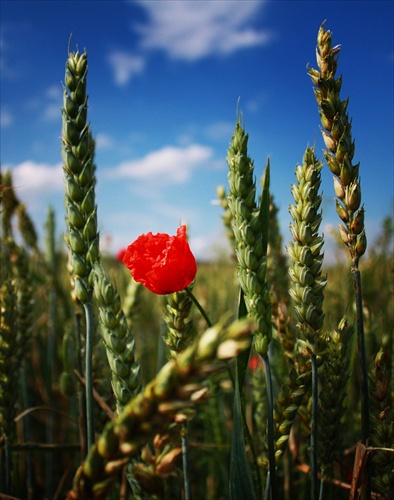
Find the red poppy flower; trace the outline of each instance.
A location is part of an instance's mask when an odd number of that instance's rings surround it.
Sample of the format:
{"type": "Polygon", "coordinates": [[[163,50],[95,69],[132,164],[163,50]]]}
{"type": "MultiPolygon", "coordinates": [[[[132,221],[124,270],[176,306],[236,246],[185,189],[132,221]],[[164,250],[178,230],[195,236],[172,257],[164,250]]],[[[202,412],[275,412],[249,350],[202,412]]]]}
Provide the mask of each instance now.
{"type": "Polygon", "coordinates": [[[171,236],[164,233],[159,233],[154,235],[150,232],[139,236],[126,250],[123,261],[129,269],[135,281],[140,282],[152,292],[158,294],[170,294],[184,289],[194,280],[197,270],[195,258],[190,249],[186,235],[186,225],[179,227],[175,236],[171,236]]]}

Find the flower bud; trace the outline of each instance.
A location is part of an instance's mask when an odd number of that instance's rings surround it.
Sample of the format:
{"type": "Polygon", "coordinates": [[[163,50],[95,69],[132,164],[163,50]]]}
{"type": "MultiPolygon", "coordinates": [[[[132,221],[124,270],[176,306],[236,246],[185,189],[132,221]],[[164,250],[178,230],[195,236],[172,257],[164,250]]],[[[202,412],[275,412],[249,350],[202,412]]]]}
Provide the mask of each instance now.
{"type": "Polygon", "coordinates": [[[92,265],[98,261],[99,257],[98,237],[96,237],[96,239],[91,243],[87,252],[86,257],[87,262],[91,265],[92,265]]]}
{"type": "Polygon", "coordinates": [[[294,283],[290,289],[289,290],[289,294],[292,299],[296,305],[299,304],[297,305],[301,304],[302,300],[302,293],[304,289],[304,287],[303,287],[297,283],[294,283]]]}
{"type": "Polygon", "coordinates": [[[342,201],[344,200],[345,196],[345,190],[343,185],[342,184],[340,179],[334,176],[333,180],[334,182],[334,190],[337,197],[342,201]]]}
{"type": "Polygon", "coordinates": [[[343,222],[347,223],[349,220],[349,213],[337,199],[335,199],[336,207],[336,211],[339,216],[343,222]]]}
{"type": "Polygon", "coordinates": [[[67,168],[75,175],[79,174],[80,173],[82,168],[82,164],[78,158],[74,155],[71,149],[67,144],[63,143],[62,151],[62,155],[65,166],[67,168]]]}
{"type": "Polygon", "coordinates": [[[64,120],[63,121],[63,137],[66,143],[70,145],[73,145],[78,144],[80,138],[79,136],[79,132],[72,121],[68,119],[64,120]]]}
{"type": "Polygon", "coordinates": [[[328,64],[327,59],[326,57],[322,57],[318,50],[316,50],[316,57],[317,63],[322,74],[323,73],[324,74],[328,72],[329,68],[328,64]]]}
{"type": "Polygon", "coordinates": [[[340,231],[340,236],[342,240],[345,245],[349,245],[351,241],[350,235],[343,225],[339,224],[338,223],[339,233],[340,231]]]}
{"type": "Polygon", "coordinates": [[[355,251],[357,256],[360,257],[365,253],[367,246],[367,241],[366,237],[365,230],[363,230],[358,237],[356,243],[355,251]]]}
{"type": "Polygon", "coordinates": [[[341,164],[339,177],[343,185],[343,186],[347,186],[351,183],[354,178],[354,174],[352,165],[350,161],[348,161],[345,157],[345,160],[343,164],[341,164]]]}
{"type": "Polygon", "coordinates": [[[83,106],[81,107],[79,112],[75,119],[75,124],[78,130],[81,131],[83,130],[86,124],[87,118],[87,109],[86,98],[83,106]]]}
{"type": "Polygon", "coordinates": [[[75,284],[75,289],[74,287],[75,294],[78,300],[82,303],[87,303],[89,299],[89,294],[85,285],[81,279],[77,276],[76,275],[75,284]]]}
{"type": "Polygon", "coordinates": [[[255,234],[254,233],[250,225],[246,225],[243,227],[243,231],[241,228],[241,233],[244,240],[248,245],[253,246],[256,240],[255,234]]]}
{"type": "Polygon", "coordinates": [[[303,208],[301,215],[301,219],[306,223],[310,224],[313,222],[317,215],[313,205],[309,203],[303,208]]]}
{"type": "Polygon", "coordinates": [[[67,212],[67,217],[68,221],[71,225],[77,229],[82,229],[85,221],[77,207],[76,207],[67,197],[65,201],[67,212]]]}
{"type": "Polygon", "coordinates": [[[128,368],[118,357],[112,356],[108,356],[108,361],[112,372],[114,372],[119,378],[123,379],[127,377],[128,373],[128,368]]]}
{"type": "Polygon", "coordinates": [[[86,277],[87,273],[87,270],[86,265],[82,258],[77,255],[76,253],[73,253],[71,257],[71,264],[72,270],[77,277],[78,275],[81,279],[82,278],[86,277]]]}
{"type": "Polygon", "coordinates": [[[86,162],[84,166],[82,171],[78,177],[78,184],[83,188],[85,188],[92,182],[93,178],[93,171],[92,166],[90,161],[86,162]]]}
{"type": "Polygon", "coordinates": [[[84,131],[85,132],[82,132],[81,136],[77,144],[76,153],[76,154],[81,160],[85,159],[86,155],[90,152],[90,142],[89,131],[86,127],[84,131]]]}
{"type": "Polygon", "coordinates": [[[364,228],[364,209],[362,206],[356,213],[351,224],[351,229],[354,234],[360,234],[364,228]]]}
{"type": "Polygon", "coordinates": [[[302,221],[299,227],[299,235],[300,239],[305,245],[309,245],[312,241],[313,237],[312,238],[312,233],[310,225],[302,221]]]}
{"type": "Polygon", "coordinates": [[[328,119],[332,122],[336,114],[336,111],[334,107],[330,101],[326,99],[322,99],[321,106],[321,108],[323,112],[327,119],[328,119]]]}
{"type": "Polygon", "coordinates": [[[256,334],[254,337],[254,344],[256,352],[262,356],[265,356],[268,352],[268,344],[269,346],[268,338],[266,335],[262,335],[256,334]]]}
{"type": "Polygon", "coordinates": [[[238,214],[244,219],[250,220],[250,213],[249,209],[246,204],[242,199],[236,199],[235,202],[235,212],[234,216],[238,215],[238,214]]]}
{"type": "Polygon", "coordinates": [[[80,106],[84,103],[86,96],[86,81],[84,80],[80,80],[74,92],[73,93],[73,97],[76,104],[80,106]]]}
{"type": "Polygon", "coordinates": [[[337,152],[336,151],[336,147],[337,145],[335,139],[329,134],[323,130],[321,130],[321,131],[326,148],[333,153],[337,152]]]}
{"type": "Polygon", "coordinates": [[[339,141],[343,134],[344,130],[344,128],[342,120],[337,114],[333,119],[331,133],[333,136],[335,140],[339,141]]]}
{"type": "Polygon", "coordinates": [[[319,114],[321,123],[324,128],[330,132],[332,128],[332,120],[329,119],[324,113],[322,109],[320,109],[318,110],[319,114]]]}
{"type": "Polygon", "coordinates": [[[262,292],[262,287],[256,275],[256,273],[252,272],[246,274],[246,287],[248,292],[251,292],[258,295],[262,292]]]}
{"type": "Polygon", "coordinates": [[[65,184],[67,196],[73,201],[78,203],[82,201],[84,194],[83,190],[78,186],[74,179],[70,176],[66,170],[64,168],[64,172],[66,180],[66,186],[65,184]]]}
{"type": "Polygon", "coordinates": [[[300,248],[299,255],[299,261],[301,264],[309,267],[313,261],[313,256],[311,251],[309,247],[305,246],[304,246],[300,248]]]}
{"type": "Polygon", "coordinates": [[[300,215],[298,211],[296,206],[292,205],[290,205],[289,208],[289,212],[292,218],[295,223],[299,222],[300,218],[300,215]]]}
{"type": "Polygon", "coordinates": [[[93,240],[96,237],[97,233],[97,211],[96,206],[93,211],[89,216],[83,230],[83,236],[84,240],[89,242],[93,240]]]}
{"type": "Polygon", "coordinates": [[[313,82],[317,87],[320,76],[320,72],[312,68],[308,68],[308,74],[313,82]]]}
{"type": "Polygon", "coordinates": [[[63,99],[63,105],[66,112],[68,116],[72,119],[73,119],[77,116],[78,112],[78,106],[76,106],[74,102],[71,98],[67,91],[65,89],[63,99]]]}
{"type": "Polygon", "coordinates": [[[340,172],[340,165],[337,159],[333,155],[328,153],[329,152],[324,152],[324,155],[328,166],[330,170],[334,175],[339,176],[340,172]]]}
{"type": "Polygon", "coordinates": [[[319,253],[324,244],[324,238],[319,236],[314,238],[313,243],[310,244],[309,247],[311,251],[313,256],[316,257],[319,253]]]}
{"type": "Polygon", "coordinates": [[[295,184],[294,183],[291,187],[291,192],[294,199],[296,203],[298,203],[300,199],[300,196],[298,186],[295,184]]]}
{"type": "Polygon", "coordinates": [[[361,200],[361,188],[359,182],[358,183],[357,181],[350,185],[349,184],[349,188],[346,194],[347,194],[346,199],[347,197],[346,203],[350,209],[354,212],[356,212],[360,206],[361,200]]]}
{"type": "Polygon", "coordinates": [[[69,235],[70,249],[74,252],[81,255],[85,252],[85,243],[81,236],[79,232],[72,228],[70,228],[69,235]]]}
{"type": "Polygon", "coordinates": [[[69,90],[73,92],[76,88],[77,83],[75,78],[69,67],[70,65],[69,61],[68,60],[65,75],[65,83],[69,90]]]}
{"type": "Polygon", "coordinates": [[[87,215],[89,215],[95,208],[95,197],[94,186],[91,186],[81,202],[81,210],[82,214],[87,215]]]}
{"type": "Polygon", "coordinates": [[[327,55],[331,47],[331,34],[330,30],[324,30],[324,24],[323,22],[319,29],[317,39],[318,47],[319,45],[321,51],[322,49],[324,53],[324,56],[327,55]]]}
{"type": "Polygon", "coordinates": [[[253,250],[246,250],[245,260],[247,268],[251,271],[256,271],[259,265],[259,261],[253,250]]]}
{"type": "Polygon", "coordinates": [[[344,160],[349,151],[349,142],[347,137],[344,132],[338,141],[336,152],[336,158],[341,164],[344,160]]]}
{"type": "Polygon", "coordinates": [[[299,259],[298,255],[301,247],[299,243],[294,241],[290,240],[289,245],[287,248],[287,252],[289,256],[290,260],[294,261],[298,261],[299,259]]]}
{"type": "Polygon", "coordinates": [[[314,280],[314,277],[309,268],[305,266],[300,265],[299,268],[298,274],[299,282],[304,286],[312,285],[314,280]]]}
{"type": "Polygon", "coordinates": [[[87,70],[87,57],[86,53],[83,53],[78,59],[76,62],[76,71],[78,75],[83,76],[84,76],[87,70]]]}

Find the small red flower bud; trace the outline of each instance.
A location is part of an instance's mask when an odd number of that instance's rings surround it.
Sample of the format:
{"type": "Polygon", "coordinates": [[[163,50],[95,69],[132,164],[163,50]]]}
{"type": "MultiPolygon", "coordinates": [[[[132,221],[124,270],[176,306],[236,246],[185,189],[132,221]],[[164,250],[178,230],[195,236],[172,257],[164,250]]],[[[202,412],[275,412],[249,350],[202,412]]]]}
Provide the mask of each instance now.
{"type": "Polygon", "coordinates": [[[135,281],[140,282],[147,288],[154,293],[163,295],[180,291],[186,288],[194,279],[197,271],[196,260],[190,249],[186,235],[186,225],[179,227],[175,236],[171,236],[164,233],[159,233],[154,236],[151,232],[139,236],[126,250],[123,261],[129,269],[135,281]]]}

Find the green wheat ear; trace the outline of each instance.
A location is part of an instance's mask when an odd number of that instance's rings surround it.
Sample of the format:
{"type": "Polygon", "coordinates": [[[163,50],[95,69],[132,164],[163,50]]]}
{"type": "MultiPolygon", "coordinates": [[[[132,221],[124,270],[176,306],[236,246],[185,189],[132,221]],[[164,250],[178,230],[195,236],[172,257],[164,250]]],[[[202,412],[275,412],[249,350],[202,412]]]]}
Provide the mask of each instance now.
{"type": "Polygon", "coordinates": [[[355,265],[357,265],[359,259],[365,252],[367,244],[364,225],[364,209],[361,205],[361,189],[359,177],[359,164],[352,163],[355,151],[355,143],[352,137],[351,128],[351,121],[347,113],[348,99],[341,100],[340,92],[342,83],[342,77],[335,78],[338,55],[340,51],[340,45],[332,47],[332,34],[322,25],[318,31],[316,54],[319,70],[309,69],[308,73],[316,87],[314,90],[323,129],[322,134],[327,149],[324,154],[329,168],[334,175],[334,187],[337,198],[336,203],[336,210],[344,225],[339,224],[339,230],[342,240],[347,247],[355,265]]]}
{"type": "Polygon", "coordinates": [[[323,260],[322,248],[324,243],[323,237],[318,234],[322,216],[319,210],[322,198],[319,192],[321,181],[321,175],[322,163],[316,159],[313,148],[307,147],[303,159],[303,165],[298,165],[295,172],[297,181],[292,187],[292,192],[296,205],[291,205],[289,209],[293,221],[290,227],[293,238],[288,249],[290,260],[289,272],[291,281],[291,286],[289,292],[293,301],[299,327],[306,339],[310,342],[315,342],[317,333],[323,325],[324,314],[322,308],[324,297],[323,293],[327,282],[321,271],[323,260]]]}
{"type": "Polygon", "coordinates": [[[66,192],[65,198],[67,230],[66,241],[69,249],[74,283],[75,296],[83,304],[87,303],[91,295],[91,287],[89,283],[89,278],[92,266],[99,257],[99,237],[97,229],[97,208],[95,202],[95,167],[93,162],[94,152],[94,143],[87,120],[88,99],[86,92],[86,81],[88,68],[86,51],[82,55],[78,51],[74,53],[70,52],[66,62],[64,96],[64,102],[62,112],[62,150],[63,164],[66,192]]]}
{"type": "Polygon", "coordinates": [[[238,277],[245,295],[245,302],[249,315],[257,322],[257,328],[254,337],[254,342],[257,352],[264,357],[268,351],[268,346],[272,336],[271,319],[271,305],[268,286],[266,281],[267,261],[260,216],[260,209],[257,205],[255,197],[256,189],[254,178],[254,163],[248,155],[247,148],[248,137],[238,120],[227,156],[229,188],[228,197],[228,206],[231,212],[235,244],[235,249],[238,265],[238,277]]]}
{"type": "MultiPolygon", "coordinates": [[[[163,335],[163,339],[168,348],[170,359],[175,357],[193,342],[195,334],[192,318],[190,316],[190,311],[193,304],[189,294],[185,291],[180,291],[166,296],[166,306],[164,312],[164,318],[166,325],[166,329],[163,335]]],[[[191,291],[193,287],[193,282],[189,287],[191,291]]]]}
{"type": "Polygon", "coordinates": [[[344,428],[343,416],[346,410],[346,404],[345,404],[347,385],[350,375],[350,355],[349,351],[350,343],[354,330],[353,325],[349,325],[345,316],[340,322],[337,329],[327,334],[325,360],[320,374],[321,390],[319,396],[320,401],[319,414],[319,456],[324,476],[330,476],[332,464],[342,449],[343,432],[344,428]]]}
{"type": "Polygon", "coordinates": [[[116,399],[116,404],[118,413],[122,412],[124,407],[134,395],[140,383],[140,367],[139,363],[135,358],[135,344],[134,337],[131,330],[128,325],[126,317],[121,308],[121,304],[119,294],[117,290],[112,284],[106,272],[101,264],[97,263],[93,266],[92,279],[94,290],[94,294],[99,310],[99,318],[103,339],[111,372],[112,382],[112,386],[116,399]]]}

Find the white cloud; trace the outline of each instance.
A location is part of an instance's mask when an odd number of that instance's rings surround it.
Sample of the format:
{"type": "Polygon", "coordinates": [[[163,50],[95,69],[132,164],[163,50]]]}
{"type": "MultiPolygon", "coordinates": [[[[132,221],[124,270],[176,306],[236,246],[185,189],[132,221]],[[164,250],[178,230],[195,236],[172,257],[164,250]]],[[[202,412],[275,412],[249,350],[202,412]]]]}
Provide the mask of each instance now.
{"type": "MultiPolygon", "coordinates": [[[[11,168],[12,172],[13,183],[18,193],[21,189],[25,193],[29,193],[29,195],[35,196],[43,194],[47,195],[51,192],[55,192],[64,190],[63,175],[61,162],[55,165],[50,165],[42,163],[37,163],[33,161],[26,161],[11,168]]],[[[6,164],[5,169],[10,168],[6,164]]]]}
{"type": "Polygon", "coordinates": [[[111,170],[111,176],[118,178],[126,178],[138,180],[160,185],[166,185],[183,184],[189,180],[193,169],[212,159],[213,153],[211,148],[197,144],[193,144],[185,147],[166,146],[156,151],[148,153],[145,157],[135,160],[126,161],[111,170]]]}
{"type": "Polygon", "coordinates": [[[138,0],[139,4],[147,10],[150,18],[148,24],[134,27],[142,36],[141,45],[142,49],[162,49],[172,58],[192,61],[205,57],[215,55],[226,55],[240,49],[264,44],[270,41],[271,35],[268,31],[253,29],[252,24],[266,0],[237,2],[231,1],[216,1],[204,2],[191,0],[171,2],[166,1],[154,2],[147,0],[138,0]]]}
{"type": "Polygon", "coordinates": [[[108,55],[107,59],[113,71],[115,81],[117,85],[122,86],[126,85],[134,76],[143,72],[145,68],[145,61],[143,57],[137,55],[133,55],[126,52],[120,51],[114,51],[108,55]]]}

